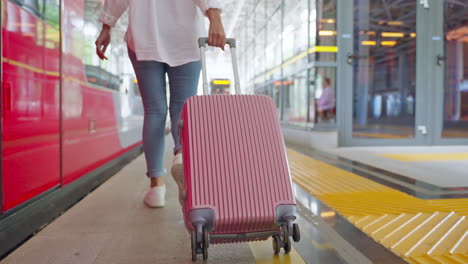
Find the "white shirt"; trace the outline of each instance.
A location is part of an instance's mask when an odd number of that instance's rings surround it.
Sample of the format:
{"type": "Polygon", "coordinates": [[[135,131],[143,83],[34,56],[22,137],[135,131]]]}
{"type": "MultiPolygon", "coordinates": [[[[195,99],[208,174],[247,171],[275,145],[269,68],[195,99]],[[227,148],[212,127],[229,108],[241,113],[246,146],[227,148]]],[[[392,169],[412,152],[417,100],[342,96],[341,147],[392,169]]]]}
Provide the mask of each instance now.
{"type": "Polygon", "coordinates": [[[199,37],[207,37],[203,14],[210,8],[216,8],[220,9],[220,3],[216,0],[106,0],[99,21],[112,27],[127,8],[129,8],[129,23],[125,37],[125,39],[130,49],[135,52],[138,60],[152,60],[166,63],[171,66],[178,66],[193,61],[199,60],[200,56],[197,41],[199,37]]]}

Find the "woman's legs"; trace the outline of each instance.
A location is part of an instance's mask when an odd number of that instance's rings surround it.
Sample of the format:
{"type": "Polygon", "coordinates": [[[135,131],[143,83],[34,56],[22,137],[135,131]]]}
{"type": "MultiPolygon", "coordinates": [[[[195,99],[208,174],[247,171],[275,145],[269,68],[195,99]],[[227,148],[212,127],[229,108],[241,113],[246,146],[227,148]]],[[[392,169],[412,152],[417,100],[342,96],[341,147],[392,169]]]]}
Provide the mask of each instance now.
{"type": "Polygon", "coordinates": [[[169,105],[171,120],[171,128],[175,146],[174,149],[174,154],[176,154],[171,171],[174,179],[179,188],[179,199],[182,205],[183,203],[182,196],[182,191],[184,187],[182,159],[182,155],[176,155],[182,153],[182,147],[180,142],[180,138],[178,126],[178,123],[183,105],[186,100],[197,93],[198,83],[201,67],[200,61],[195,62],[191,62],[177,67],[169,67],[168,72],[170,87],[170,107],[169,105]]]}
{"type": "Polygon", "coordinates": [[[165,174],[164,164],[163,163],[165,133],[165,125],[167,113],[166,88],[166,83],[165,76],[167,65],[156,61],[137,61],[134,53],[129,49],[129,56],[134,68],[138,80],[138,84],[142,97],[144,108],[143,144],[147,167],[147,175],[151,180],[151,187],[160,186],[164,185],[162,176],[165,174]]]}
{"type": "Polygon", "coordinates": [[[199,61],[195,61],[179,66],[168,68],[168,73],[170,89],[170,104],[169,106],[171,122],[171,130],[175,145],[174,149],[174,153],[180,153],[182,149],[180,142],[180,138],[178,126],[178,122],[184,102],[190,97],[197,94],[198,82],[201,68],[201,64],[199,61]]]}

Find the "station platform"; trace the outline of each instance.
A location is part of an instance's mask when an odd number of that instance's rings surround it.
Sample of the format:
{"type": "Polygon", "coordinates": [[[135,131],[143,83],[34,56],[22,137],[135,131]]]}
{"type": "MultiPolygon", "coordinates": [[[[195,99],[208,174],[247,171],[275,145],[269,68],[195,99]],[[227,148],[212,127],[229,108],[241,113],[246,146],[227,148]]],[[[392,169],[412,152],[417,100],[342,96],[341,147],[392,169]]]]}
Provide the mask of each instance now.
{"type": "MultiPolygon", "coordinates": [[[[406,182],[395,174],[381,169],[373,171],[369,166],[326,153],[288,144],[288,154],[298,207],[298,222],[301,227],[301,241],[293,244],[293,249],[289,255],[284,254],[274,255],[271,241],[216,245],[210,246],[208,263],[388,263],[468,263],[468,195],[461,193],[443,198],[429,198],[409,187],[413,183],[395,184],[396,180],[406,182]]],[[[177,187],[169,174],[166,178],[167,190],[166,208],[154,209],[146,207],[142,201],[149,182],[145,176],[145,159],[141,154],[123,169],[68,210],[1,261],[0,264],[27,263],[78,263],[82,264],[133,263],[191,263],[189,235],[184,226],[181,208],[177,196],[177,187]]],[[[165,165],[169,169],[172,161],[171,139],[167,137],[165,165]]]]}
{"type": "Polygon", "coordinates": [[[348,220],[361,230],[409,263],[468,263],[468,222],[466,218],[468,214],[468,201],[465,189],[455,190],[437,190],[431,189],[432,185],[408,179],[401,175],[349,160],[324,154],[310,153],[306,155],[289,149],[288,155],[291,163],[292,174],[295,182],[324,203],[336,210],[348,220]]]}
{"type": "Polygon", "coordinates": [[[451,188],[464,189],[468,190],[468,146],[415,146],[409,147],[393,146],[391,147],[366,147],[336,148],[332,150],[335,155],[365,164],[371,164],[376,167],[417,180],[442,188],[450,189],[451,188]],[[440,176],[445,174],[445,178],[440,176]]]}
{"type": "Polygon", "coordinates": [[[379,178],[393,178],[390,182],[407,187],[420,190],[418,194],[426,198],[462,196],[468,194],[468,146],[464,145],[440,146],[407,146],[337,147],[337,131],[305,131],[283,127],[286,140],[290,146],[304,151],[313,150],[313,155],[327,156],[328,160],[335,160],[354,168],[359,168],[379,178]]]}

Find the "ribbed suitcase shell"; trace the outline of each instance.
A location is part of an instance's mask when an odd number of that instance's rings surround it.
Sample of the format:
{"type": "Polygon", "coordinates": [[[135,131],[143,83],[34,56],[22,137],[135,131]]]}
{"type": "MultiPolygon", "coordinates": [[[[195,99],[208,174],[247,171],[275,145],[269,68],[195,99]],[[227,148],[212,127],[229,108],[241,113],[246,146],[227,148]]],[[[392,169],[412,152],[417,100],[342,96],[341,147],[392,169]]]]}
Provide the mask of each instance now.
{"type": "Polygon", "coordinates": [[[273,230],[277,230],[275,211],[276,205],[295,205],[288,163],[282,134],[274,103],[270,97],[259,95],[209,95],[207,96],[195,96],[188,99],[184,105],[181,116],[183,123],[181,138],[184,151],[184,174],[186,189],[186,202],[184,208],[186,224],[188,228],[193,229],[187,218],[189,212],[194,209],[211,208],[215,211],[215,228],[212,234],[237,234],[273,230]]]}

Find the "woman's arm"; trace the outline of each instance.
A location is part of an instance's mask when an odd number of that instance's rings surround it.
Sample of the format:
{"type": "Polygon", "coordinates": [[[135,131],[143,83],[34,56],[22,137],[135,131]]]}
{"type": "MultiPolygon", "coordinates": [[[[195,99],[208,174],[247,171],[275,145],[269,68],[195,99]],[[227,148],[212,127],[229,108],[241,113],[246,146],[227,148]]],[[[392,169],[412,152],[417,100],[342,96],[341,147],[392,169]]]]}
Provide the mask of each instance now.
{"type": "Polygon", "coordinates": [[[126,9],[128,8],[129,4],[129,0],[106,0],[102,11],[98,20],[102,23],[111,27],[113,27],[117,21],[126,9]]]}
{"type": "Polygon", "coordinates": [[[110,30],[115,24],[122,14],[128,8],[129,4],[129,0],[106,0],[103,9],[99,18],[99,20],[103,25],[101,32],[95,43],[96,45],[96,52],[98,56],[102,59],[108,59],[104,54],[107,48],[110,43],[110,30]]]}
{"type": "Polygon", "coordinates": [[[208,9],[206,13],[210,21],[210,24],[208,40],[208,44],[215,47],[220,47],[223,51],[224,49],[225,44],[226,40],[226,37],[223,26],[222,21],[220,14],[221,13],[220,9],[208,9]]]}
{"type": "Polygon", "coordinates": [[[195,0],[195,2],[202,12],[204,14],[209,18],[210,22],[209,34],[208,39],[208,44],[211,46],[219,47],[224,50],[226,40],[226,36],[224,30],[221,17],[221,6],[218,0],[195,0]]]}

